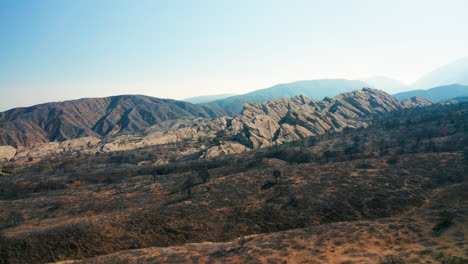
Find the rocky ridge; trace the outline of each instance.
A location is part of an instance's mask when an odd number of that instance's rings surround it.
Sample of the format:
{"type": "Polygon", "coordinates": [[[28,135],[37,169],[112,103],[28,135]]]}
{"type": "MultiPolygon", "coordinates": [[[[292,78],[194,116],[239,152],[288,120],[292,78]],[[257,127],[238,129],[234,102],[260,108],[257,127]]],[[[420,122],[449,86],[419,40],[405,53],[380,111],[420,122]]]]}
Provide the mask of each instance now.
{"type": "Polygon", "coordinates": [[[218,147],[213,151],[208,151],[206,156],[211,156],[221,149],[230,149],[231,145],[235,146],[240,142],[251,150],[292,141],[329,132],[337,132],[342,130],[346,127],[354,128],[366,126],[368,121],[364,118],[373,114],[382,113],[412,107],[430,105],[432,101],[421,98],[413,98],[400,102],[394,97],[382,91],[368,88],[341,94],[333,98],[327,97],[323,101],[312,100],[304,96],[299,96],[274,100],[261,104],[246,104],[242,113],[233,119],[228,130],[235,135],[234,141],[225,142],[224,146],[218,147]]]}

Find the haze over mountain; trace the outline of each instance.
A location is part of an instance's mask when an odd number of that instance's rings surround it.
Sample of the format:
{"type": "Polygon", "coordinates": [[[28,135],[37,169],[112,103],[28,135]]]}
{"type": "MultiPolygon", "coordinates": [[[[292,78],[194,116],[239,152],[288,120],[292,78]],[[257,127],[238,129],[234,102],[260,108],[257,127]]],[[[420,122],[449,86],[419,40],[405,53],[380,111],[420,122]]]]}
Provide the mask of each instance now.
{"type": "Polygon", "coordinates": [[[203,96],[199,96],[187,98],[182,100],[183,101],[195,104],[206,103],[217,100],[220,100],[229,97],[234,96],[236,95],[231,93],[227,93],[225,94],[209,95],[203,96]]]}
{"type": "Polygon", "coordinates": [[[57,141],[89,136],[98,137],[109,135],[132,133],[141,131],[148,127],[167,120],[171,120],[188,117],[214,118],[230,114],[222,109],[212,109],[208,107],[170,99],[162,99],[140,95],[123,95],[101,98],[88,98],[76,100],[43,104],[25,108],[17,108],[0,113],[0,145],[9,145],[17,147],[31,146],[38,143],[57,141]]]}
{"type": "Polygon", "coordinates": [[[245,103],[260,103],[275,99],[292,97],[302,95],[311,98],[309,99],[320,100],[327,96],[335,96],[341,93],[347,92],[369,86],[368,84],[358,80],[334,79],[323,79],[319,80],[307,80],[288,83],[280,84],[267,88],[258,90],[248,93],[210,102],[205,105],[215,108],[223,108],[237,113],[241,111],[245,103]]]}
{"type": "Polygon", "coordinates": [[[441,101],[455,98],[460,97],[468,96],[468,85],[453,84],[449,85],[440,86],[425,90],[421,89],[398,93],[393,96],[401,100],[407,99],[413,97],[421,97],[429,99],[436,101],[441,101]]]}
{"type": "Polygon", "coordinates": [[[455,84],[459,84],[468,85],[468,57],[460,59],[446,65],[442,66],[427,74],[422,77],[411,86],[416,89],[427,89],[439,86],[455,84]]]}
{"type": "Polygon", "coordinates": [[[373,88],[379,89],[384,91],[388,93],[395,93],[410,90],[410,86],[396,79],[391,78],[383,76],[373,76],[371,77],[360,79],[364,82],[368,84],[373,88]]]}

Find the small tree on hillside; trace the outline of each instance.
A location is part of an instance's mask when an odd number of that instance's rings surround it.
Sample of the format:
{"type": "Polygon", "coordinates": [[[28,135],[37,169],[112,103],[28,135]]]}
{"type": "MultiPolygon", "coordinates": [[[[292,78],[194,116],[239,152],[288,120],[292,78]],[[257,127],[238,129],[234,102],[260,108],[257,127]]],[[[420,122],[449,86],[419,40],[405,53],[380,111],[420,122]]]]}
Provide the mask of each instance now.
{"type": "Polygon", "coordinates": [[[201,179],[203,183],[206,183],[211,176],[209,172],[208,168],[204,167],[198,172],[198,174],[201,179]]]}
{"type": "Polygon", "coordinates": [[[273,175],[275,179],[275,183],[278,184],[279,180],[280,179],[282,175],[280,171],[278,170],[274,170],[273,173],[273,175]]]}
{"type": "Polygon", "coordinates": [[[187,199],[191,199],[192,195],[191,197],[191,189],[194,185],[194,180],[192,176],[193,175],[189,175],[187,179],[184,183],[182,187],[183,191],[185,189],[187,192],[187,199]]]}

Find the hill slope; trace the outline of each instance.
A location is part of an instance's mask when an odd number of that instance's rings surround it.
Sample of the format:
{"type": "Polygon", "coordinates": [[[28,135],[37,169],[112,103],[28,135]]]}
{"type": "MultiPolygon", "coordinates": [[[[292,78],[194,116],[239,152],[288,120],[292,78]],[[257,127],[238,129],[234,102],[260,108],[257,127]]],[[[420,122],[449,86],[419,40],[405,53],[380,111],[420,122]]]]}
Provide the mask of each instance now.
{"type": "Polygon", "coordinates": [[[43,104],[25,108],[17,108],[0,113],[0,145],[10,145],[18,148],[30,146],[39,143],[54,141],[61,141],[88,136],[99,137],[110,135],[138,132],[149,126],[157,124],[164,121],[187,117],[215,118],[227,114],[224,110],[212,109],[208,107],[167,99],[161,99],[139,95],[124,95],[102,98],[90,98],[61,102],[43,104]]]}
{"type": "Polygon", "coordinates": [[[206,104],[206,105],[217,108],[223,108],[237,113],[241,111],[245,103],[262,103],[270,100],[301,95],[306,96],[312,99],[319,100],[327,96],[334,96],[344,92],[360,89],[369,85],[361,81],[356,80],[334,79],[324,79],[320,80],[313,80],[299,81],[291,83],[279,84],[269,88],[254,91],[246,94],[229,97],[221,100],[217,100],[206,104]]]}
{"type": "Polygon", "coordinates": [[[407,99],[413,97],[421,97],[429,99],[436,101],[441,101],[451,99],[458,97],[468,96],[468,85],[452,84],[453,85],[448,85],[436,87],[426,90],[414,90],[395,94],[394,96],[400,100],[407,99]]]}

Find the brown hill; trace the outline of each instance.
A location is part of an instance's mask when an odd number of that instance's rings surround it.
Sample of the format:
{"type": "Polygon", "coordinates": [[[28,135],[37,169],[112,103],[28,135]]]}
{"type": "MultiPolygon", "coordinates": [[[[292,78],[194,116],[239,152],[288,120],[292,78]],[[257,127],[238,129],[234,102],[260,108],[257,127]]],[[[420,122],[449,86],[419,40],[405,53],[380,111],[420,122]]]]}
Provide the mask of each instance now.
{"type": "Polygon", "coordinates": [[[19,148],[28,147],[40,143],[65,140],[89,136],[100,137],[110,135],[132,133],[140,131],[148,127],[165,121],[188,117],[214,118],[230,114],[225,111],[169,99],[162,99],[139,95],[123,95],[101,98],[89,98],[70,101],[43,104],[25,108],[17,108],[0,113],[0,145],[9,145],[19,148]]]}

